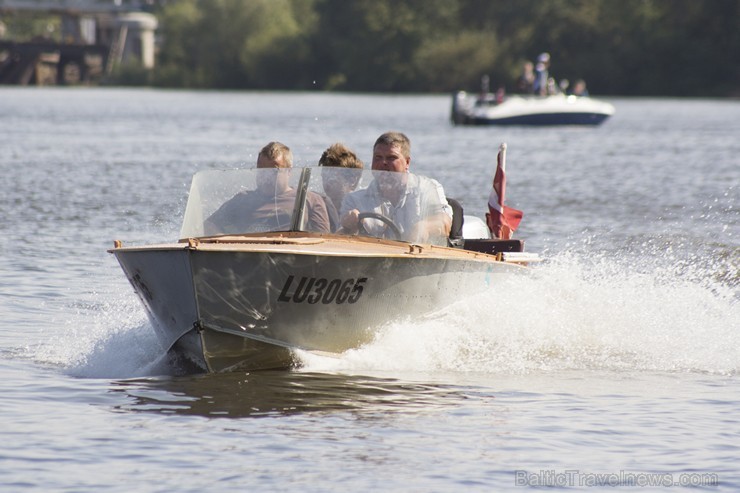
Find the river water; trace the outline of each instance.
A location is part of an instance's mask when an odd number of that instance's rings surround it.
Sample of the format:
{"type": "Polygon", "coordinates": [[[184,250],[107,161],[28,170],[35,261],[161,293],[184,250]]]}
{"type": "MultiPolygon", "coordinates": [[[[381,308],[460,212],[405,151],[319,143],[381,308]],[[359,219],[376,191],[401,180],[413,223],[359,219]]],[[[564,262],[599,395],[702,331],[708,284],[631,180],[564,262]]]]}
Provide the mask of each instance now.
{"type": "Polygon", "coordinates": [[[404,96],[161,91],[157,90],[4,88],[0,90],[0,258],[0,491],[394,491],[405,492],[518,491],[530,486],[646,491],[691,485],[710,491],[740,490],[740,101],[612,98],[617,114],[598,128],[451,127],[448,95],[404,96]],[[281,140],[294,150],[296,164],[314,164],[325,147],[338,140],[347,143],[369,164],[372,144],[380,132],[401,129],[413,139],[412,171],[436,177],[471,215],[484,213],[499,143],[508,143],[507,203],[526,213],[517,235],[546,259],[528,276],[420,319],[401,320],[385,328],[373,344],[331,360],[305,356],[304,367],[296,371],[183,376],[168,366],[143,310],[114,258],[106,252],[116,238],[131,244],[176,239],[192,173],[205,168],[252,166],[258,151],[268,140],[281,140]]]}

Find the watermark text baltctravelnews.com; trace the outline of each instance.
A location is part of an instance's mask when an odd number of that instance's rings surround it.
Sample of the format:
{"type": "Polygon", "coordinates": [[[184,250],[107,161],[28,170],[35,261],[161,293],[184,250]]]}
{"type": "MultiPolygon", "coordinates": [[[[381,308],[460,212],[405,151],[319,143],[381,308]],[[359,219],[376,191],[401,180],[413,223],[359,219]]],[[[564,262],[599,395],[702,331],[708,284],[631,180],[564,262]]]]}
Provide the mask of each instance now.
{"type": "Polygon", "coordinates": [[[720,485],[718,475],[713,473],[682,473],[678,474],[664,473],[630,472],[621,470],[615,473],[593,473],[576,470],[566,470],[562,471],[550,470],[542,470],[535,472],[531,472],[523,470],[515,470],[515,486],[576,487],[625,486],[649,487],[654,486],[660,487],[685,486],[691,487],[714,486],[720,485]]]}

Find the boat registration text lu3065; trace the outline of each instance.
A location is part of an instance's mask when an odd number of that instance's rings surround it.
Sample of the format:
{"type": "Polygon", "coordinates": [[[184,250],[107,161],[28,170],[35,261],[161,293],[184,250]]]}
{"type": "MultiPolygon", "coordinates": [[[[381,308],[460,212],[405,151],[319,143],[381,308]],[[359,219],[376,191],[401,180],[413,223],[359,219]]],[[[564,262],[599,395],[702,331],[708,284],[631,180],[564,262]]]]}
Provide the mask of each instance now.
{"type": "Polygon", "coordinates": [[[367,278],[334,279],[330,280],[324,278],[302,277],[297,282],[291,274],[286,280],[277,301],[284,302],[315,304],[319,302],[326,304],[342,304],[346,302],[351,304],[357,302],[362,295],[367,278]]]}

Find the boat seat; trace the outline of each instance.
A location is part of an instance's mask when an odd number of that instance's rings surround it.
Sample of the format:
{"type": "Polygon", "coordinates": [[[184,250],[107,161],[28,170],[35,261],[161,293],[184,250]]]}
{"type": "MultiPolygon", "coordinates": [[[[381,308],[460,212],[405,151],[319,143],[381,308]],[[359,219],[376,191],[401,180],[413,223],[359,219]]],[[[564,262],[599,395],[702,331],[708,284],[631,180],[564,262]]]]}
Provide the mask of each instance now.
{"type": "Polygon", "coordinates": [[[459,201],[453,198],[447,198],[448,204],[451,206],[453,213],[452,223],[448,240],[449,246],[457,247],[462,246],[463,240],[463,236],[462,232],[464,219],[463,208],[459,201]]]}

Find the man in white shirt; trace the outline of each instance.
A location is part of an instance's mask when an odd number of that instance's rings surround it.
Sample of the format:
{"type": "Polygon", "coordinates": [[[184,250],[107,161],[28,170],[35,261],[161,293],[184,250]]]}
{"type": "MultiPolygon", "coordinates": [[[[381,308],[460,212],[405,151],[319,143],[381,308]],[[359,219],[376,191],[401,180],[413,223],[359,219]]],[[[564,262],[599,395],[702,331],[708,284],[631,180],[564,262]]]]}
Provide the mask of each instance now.
{"type": "Polygon", "coordinates": [[[452,210],[448,203],[441,185],[434,180],[409,174],[410,160],[410,142],[407,136],[399,132],[386,132],[377,139],[373,148],[372,170],[395,172],[379,174],[368,188],[354,192],[346,196],[341,208],[341,224],[345,231],[351,233],[358,232],[361,226],[371,236],[385,236],[384,231],[389,228],[388,224],[378,219],[366,219],[360,224],[360,213],[370,212],[381,215],[391,220],[400,229],[399,234],[393,233],[387,236],[392,239],[395,235],[406,241],[446,245],[452,221],[452,210]]]}

